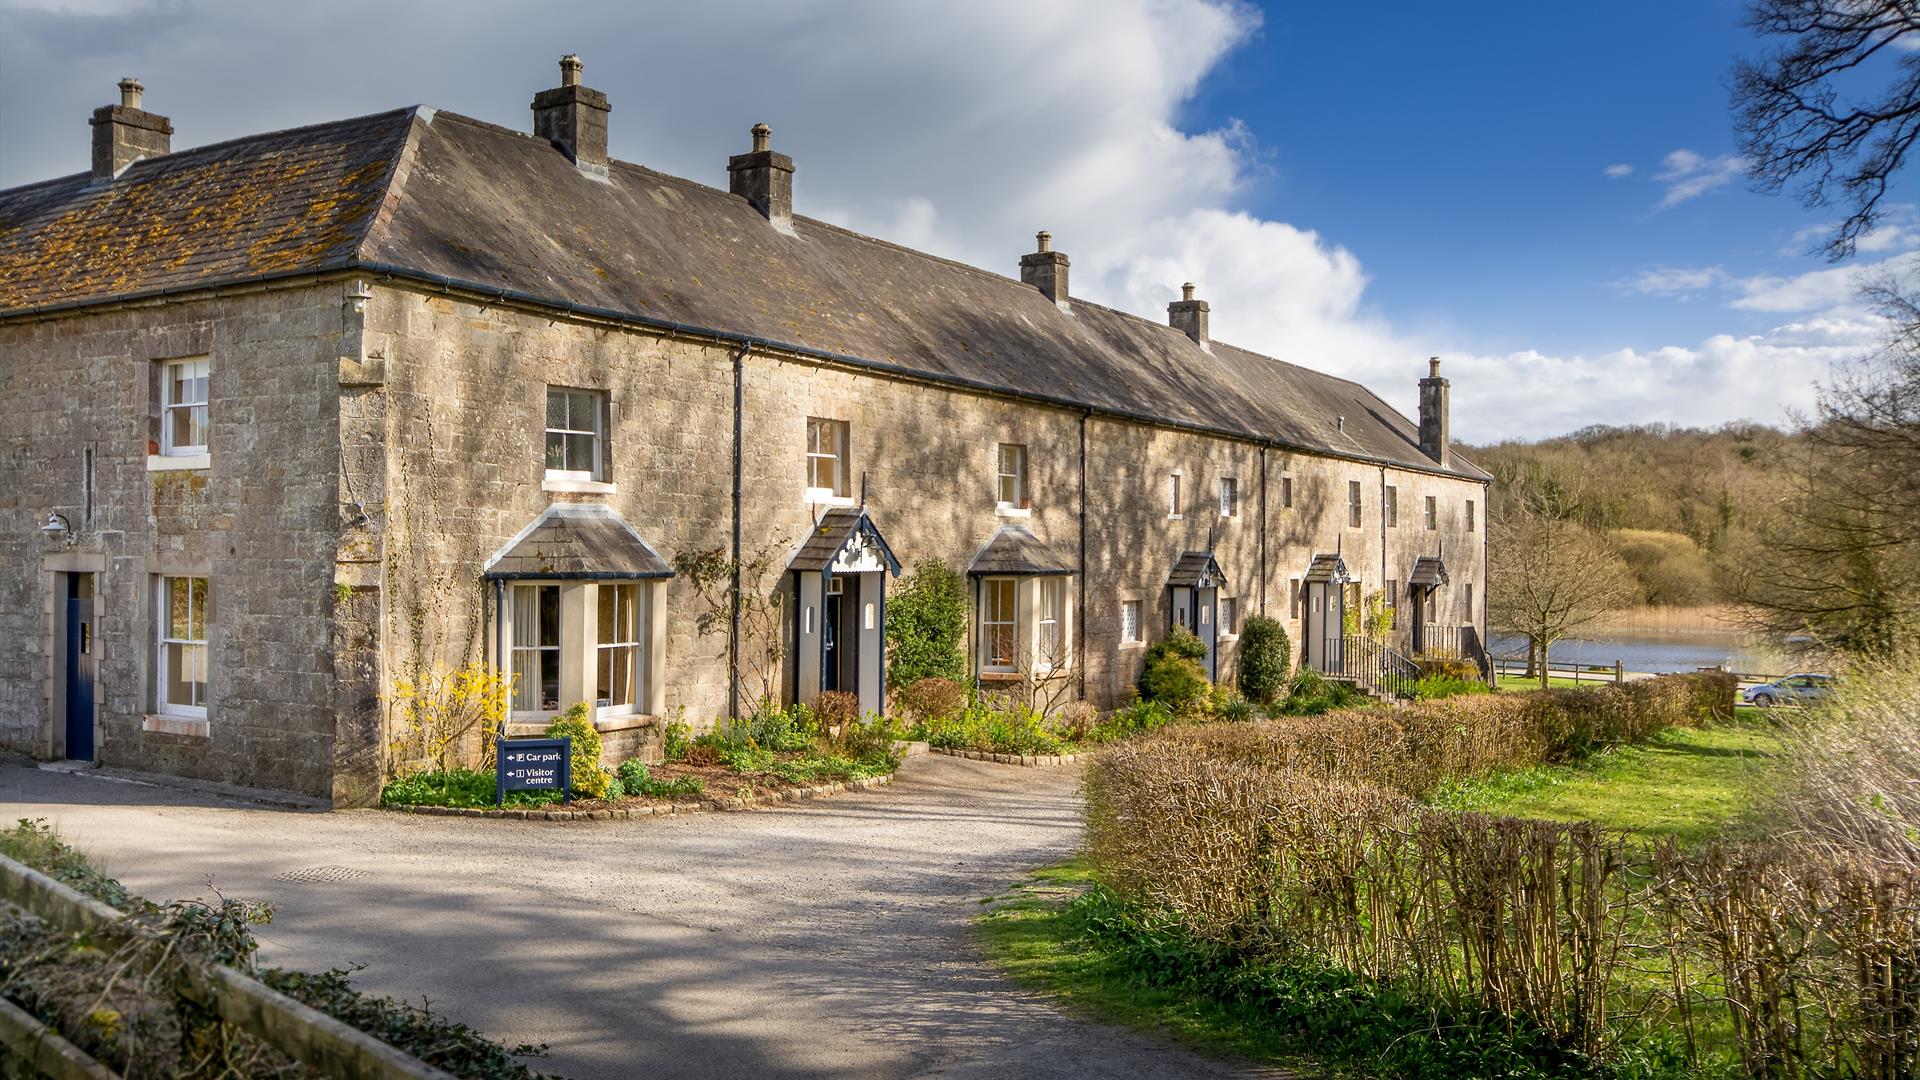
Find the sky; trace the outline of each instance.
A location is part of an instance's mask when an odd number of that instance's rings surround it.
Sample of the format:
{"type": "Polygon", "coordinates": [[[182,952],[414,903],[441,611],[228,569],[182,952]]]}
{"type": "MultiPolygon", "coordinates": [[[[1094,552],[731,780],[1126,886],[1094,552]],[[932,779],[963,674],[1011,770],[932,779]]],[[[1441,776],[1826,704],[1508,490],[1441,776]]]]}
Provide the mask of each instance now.
{"type": "Polygon", "coordinates": [[[1451,380],[1454,437],[1469,443],[1557,435],[1591,424],[1791,422],[1832,368],[1872,349],[1882,330],[1853,297],[1860,274],[1920,267],[1920,175],[1899,191],[1887,222],[1847,264],[1831,265],[1816,250],[1835,213],[1748,189],[1734,145],[1727,88],[1732,61],[1765,48],[1741,24],[1738,0],[1625,0],[1612,4],[1253,4],[1232,0],[837,0],[565,3],[329,0],[0,0],[0,188],[86,169],[91,109],[117,100],[116,80],[139,76],[149,109],[172,117],[175,148],[417,103],[527,129],[532,94],[558,82],[558,56],[580,53],[587,83],[609,95],[613,156],[724,188],[726,155],[746,150],[752,123],[771,124],[776,148],[796,158],[795,211],[1010,275],[1041,228],[1071,257],[1073,295],[1159,319],[1186,280],[1210,303],[1214,337],[1363,382],[1409,413],[1431,354],[1451,380]]]}

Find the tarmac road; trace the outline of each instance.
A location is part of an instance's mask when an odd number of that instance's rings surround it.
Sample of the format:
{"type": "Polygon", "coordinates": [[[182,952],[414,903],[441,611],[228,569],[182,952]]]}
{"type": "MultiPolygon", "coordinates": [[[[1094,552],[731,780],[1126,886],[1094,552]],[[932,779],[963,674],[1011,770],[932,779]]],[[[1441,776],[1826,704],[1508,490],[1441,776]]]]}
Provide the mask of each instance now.
{"type": "Polygon", "coordinates": [[[552,1053],[535,1066],[577,1080],[632,1077],[1159,1078],[1273,1075],[1270,1071],[1211,1060],[1154,1036],[1083,1020],[1007,983],[982,961],[969,926],[982,898],[1002,892],[1028,869],[1067,858],[1080,840],[1076,768],[1029,769],[929,755],[910,758],[893,786],[774,809],[628,821],[557,823],[418,816],[375,811],[303,812],[10,762],[0,765],[0,821],[41,816],[137,892],[160,901],[220,892],[272,901],[277,915],[261,932],[263,964],[315,970],[362,963],[356,986],[433,1006],[509,1044],[548,1042],[552,1053]]]}

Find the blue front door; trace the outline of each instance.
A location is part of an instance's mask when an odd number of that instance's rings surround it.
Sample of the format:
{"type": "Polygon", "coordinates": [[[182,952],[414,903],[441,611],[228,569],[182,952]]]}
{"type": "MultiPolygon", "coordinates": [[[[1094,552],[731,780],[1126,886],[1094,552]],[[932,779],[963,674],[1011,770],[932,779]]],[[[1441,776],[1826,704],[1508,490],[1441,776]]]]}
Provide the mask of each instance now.
{"type": "Polygon", "coordinates": [[[65,701],[65,756],[70,759],[92,760],[94,756],[94,713],[96,657],[97,645],[94,632],[94,575],[90,573],[69,573],[63,575],[66,584],[65,701]]]}

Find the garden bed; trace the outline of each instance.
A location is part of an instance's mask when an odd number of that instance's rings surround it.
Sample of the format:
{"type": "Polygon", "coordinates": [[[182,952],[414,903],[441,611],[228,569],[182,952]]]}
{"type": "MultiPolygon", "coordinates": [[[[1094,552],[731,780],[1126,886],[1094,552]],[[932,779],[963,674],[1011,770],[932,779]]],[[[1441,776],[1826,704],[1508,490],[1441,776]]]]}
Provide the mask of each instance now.
{"type": "Polygon", "coordinates": [[[701,777],[713,773],[716,783],[701,794],[669,798],[578,799],[563,804],[555,797],[538,805],[484,806],[449,806],[425,804],[382,804],[384,810],[429,815],[556,821],[623,820],[646,817],[749,810],[761,806],[804,800],[891,784],[891,773],[812,785],[792,784],[777,780],[770,786],[764,778],[747,777],[721,767],[688,766],[686,775],[701,777]]]}

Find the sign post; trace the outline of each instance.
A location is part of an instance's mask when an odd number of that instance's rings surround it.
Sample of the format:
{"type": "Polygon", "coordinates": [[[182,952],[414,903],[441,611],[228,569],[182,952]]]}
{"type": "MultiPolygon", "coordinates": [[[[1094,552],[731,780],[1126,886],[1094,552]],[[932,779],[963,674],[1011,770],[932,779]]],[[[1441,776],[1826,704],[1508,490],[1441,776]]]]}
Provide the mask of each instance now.
{"type": "Polygon", "coordinates": [[[570,737],[554,739],[501,739],[496,742],[496,805],[504,805],[504,795],[511,790],[561,791],[564,803],[570,802],[571,770],[570,737]]]}

